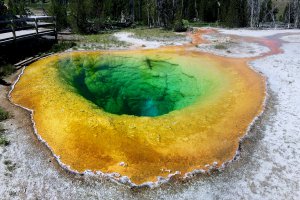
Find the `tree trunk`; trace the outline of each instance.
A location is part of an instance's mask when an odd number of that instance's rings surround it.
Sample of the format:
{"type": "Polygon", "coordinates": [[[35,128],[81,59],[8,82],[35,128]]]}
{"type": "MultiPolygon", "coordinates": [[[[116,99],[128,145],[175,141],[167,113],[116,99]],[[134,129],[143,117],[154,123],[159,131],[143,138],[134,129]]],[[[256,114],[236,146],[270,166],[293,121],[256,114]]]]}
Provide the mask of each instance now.
{"type": "Polygon", "coordinates": [[[253,20],[254,16],[254,0],[251,0],[251,7],[250,5],[251,10],[250,23],[250,27],[253,28],[253,22],[254,18],[253,20]]]}
{"type": "Polygon", "coordinates": [[[300,0],[294,0],[294,28],[300,28],[300,12],[299,14],[300,10],[300,0]]]}
{"type": "Polygon", "coordinates": [[[184,2],[185,1],[181,0],[181,20],[183,18],[183,14],[184,6],[184,2]]]}
{"type": "Polygon", "coordinates": [[[142,18],[142,0],[139,0],[138,3],[139,4],[138,7],[138,17],[141,22],[142,18]]]}
{"type": "Polygon", "coordinates": [[[129,2],[130,12],[130,17],[132,22],[134,22],[135,18],[134,13],[134,0],[130,0],[129,2]]]}
{"type": "Polygon", "coordinates": [[[197,6],[197,0],[194,0],[194,4],[195,14],[196,19],[198,20],[199,16],[197,6]]]}
{"type": "Polygon", "coordinates": [[[288,5],[288,28],[290,28],[291,18],[291,4],[290,0],[289,0],[288,5]]]}
{"type": "Polygon", "coordinates": [[[248,4],[250,16],[250,21],[249,23],[251,28],[258,27],[259,25],[259,20],[260,10],[261,2],[263,1],[255,0],[248,0],[248,4]]]}
{"type": "Polygon", "coordinates": [[[151,28],[150,15],[150,4],[151,3],[147,2],[147,16],[148,24],[149,28],[151,28]]]}

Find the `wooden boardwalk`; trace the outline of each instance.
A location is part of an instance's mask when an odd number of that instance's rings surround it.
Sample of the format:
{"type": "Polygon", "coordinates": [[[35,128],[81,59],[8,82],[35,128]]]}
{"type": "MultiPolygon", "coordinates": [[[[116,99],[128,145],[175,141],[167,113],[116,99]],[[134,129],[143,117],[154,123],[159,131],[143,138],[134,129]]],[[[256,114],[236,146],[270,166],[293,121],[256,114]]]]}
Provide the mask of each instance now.
{"type": "Polygon", "coordinates": [[[17,42],[23,40],[36,38],[47,35],[54,36],[56,40],[57,38],[56,23],[55,17],[45,16],[31,16],[29,17],[4,21],[0,21],[0,27],[6,27],[4,28],[0,28],[0,45],[17,42]]]}

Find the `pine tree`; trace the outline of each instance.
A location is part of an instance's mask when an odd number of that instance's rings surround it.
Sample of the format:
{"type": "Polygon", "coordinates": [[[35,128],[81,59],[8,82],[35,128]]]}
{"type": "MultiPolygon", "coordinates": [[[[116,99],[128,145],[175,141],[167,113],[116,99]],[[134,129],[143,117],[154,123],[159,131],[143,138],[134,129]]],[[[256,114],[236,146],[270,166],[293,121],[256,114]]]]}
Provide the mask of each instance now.
{"type": "Polygon", "coordinates": [[[244,0],[230,0],[230,4],[229,5],[228,10],[225,21],[225,24],[230,27],[245,27],[247,24],[247,2],[244,0]]]}
{"type": "Polygon", "coordinates": [[[7,15],[8,10],[7,9],[7,8],[4,4],[4,0],[0,0],[0,16],[4,16],[7,15]]]}
{"type": "Polygon", "coordinates": [[[13,15],[26,15],[25,7],[26,3],[25,0],[9,0],[8,3],[8,12],[13,15]]]}
{"type": "Polygon", "coordinates": [[[72,27],[77,31],[83,33],[87,31],[88,24],[87,17],[87,5],[86,7],[87,2],[86,1],[76,0],[70,0],[71,22],[72,27]]]}
{"type": "Polygon", "coordinates": [[[61,28],[67,27],[68,24],[67,19],[67,0],[51,0],[51,14],[56,17],[57,27],[58,30],[63,29],[61,28]]]}
{"type": "Polygon", "coordinates": [[[294,0],[294,10],[293,8],[294,16],[294,27],[296,28],[300,28],[300,0],[294,0]]]}

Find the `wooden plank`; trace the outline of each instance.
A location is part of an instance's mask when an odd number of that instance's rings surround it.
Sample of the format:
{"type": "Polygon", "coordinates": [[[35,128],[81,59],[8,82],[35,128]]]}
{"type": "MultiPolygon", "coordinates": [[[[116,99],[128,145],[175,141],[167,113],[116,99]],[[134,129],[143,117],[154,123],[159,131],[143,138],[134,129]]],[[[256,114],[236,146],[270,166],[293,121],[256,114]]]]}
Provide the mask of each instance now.
{"type": "Polygon", "coordinates": [[[55,24],[54,23],[50,23],[42,22],[43,23],[39,22],[38,25],[39,29],[41,27],[51,27],[49,26],[55,27],[55,24]]]}
{"type": "Polygon", "coordinates": [[[30,20],[34,19],[43,20],[53,20],[56,18],[53,16],[29,16],[26,18],[24,18],[30,20]]]}
{"type": "Polygon", "coordinates": [[[3,40],[9,39],[13,38],[13,33],[11,32],[7,32],[9,33],[4,33],[0,34],[0,41],[3,40]]]}
{"type": "Polygon", "coordinates": [[[35,37],[37,37],[49,34],[50,35],[54,35],[56,40],[57,38],[56,25],[56,18],[51,16],[31,16],[26,18],[16,19],[9,21],[0,21],[0,24],[7,23],[5,24],[10,24],[11,28],[12,29],[8,32],[0,33],[0,44],[11,43],[9,42],[20,40],[29,39],[35,37]],[[21,28],[21,31],[20,29],[15,27],[16,22],[25,22],[27,26],[21,28]],[[40,22],[40,20],[52,20],[52,23],[46,22],[40,22]],[[34,25],[31,29],[30,25],[34,25]]]}
{"type": "Polygon", "coordinates": [[[25,66],[27,66],[32,63],[38,60],[39,59],[41,58],[39,57],[32,57],[32,58],[28,60],[28,59],[25,61],[23,62],[22,60],[23,63],[20,65],[15,65],[16,69],[19,69],[25,66]]]}
{"type": "Polygon", "coordinates": [[[19,69],[25,66],[27,66],[36,61],[42,58],[47,57],[53,54],[54,53],[48,53],[40,56],[32,57],[31,57],[22,61],[19,61],[21,62],[15,64],[14,67],[15,65],[16,69],[19,69]]]}
{"type": "MultiPolygon", "coordinates": [[[[29,35],[36,34],[36,30],[34,29],[26,29],[28,30],[23,30],[15,31],[16,37],[19,37],[29,35]]],[[[0,40],[4,40],[7,39],[12,38],[14,37],[12,33],[13,32],[7,32],[9,33],[4,33],[0,34],[0,40]]],[[[54,32],[54,29],[39,28],[39,33],[50,32],[54,32]]]]}
{"type": "Polygon", "coordinates": [[[21,65],[26,62],[34,58],[35,57],[32,57],[28,58],[15,64],[14,65],[14,66],[18,66],[21,65]]]}
{"type": "Polygon", "coordinates": [[[0,45],[3,44],[8,44],[14,42],[14,40],[12,39],[8,39],[6,40],[2,40],[0,41],[0,45]]]}
{"type": "MultiPolygon", "coordinates": [[[[11,42],[15,40],[21,40],[27,39],[34,38],[37,36],[35,33],[30,33],[32,34],[20,35],[15,38],[17,39],[12,38],[14,37],[4,38],[0,40],[0,44],[5,44],[3,43],[11,42]]],[[[39,32],[38,36],[40,37],[46,35],[50,35],[55,36],[56,32],[52,30],[48,31],[39,32]]]]}

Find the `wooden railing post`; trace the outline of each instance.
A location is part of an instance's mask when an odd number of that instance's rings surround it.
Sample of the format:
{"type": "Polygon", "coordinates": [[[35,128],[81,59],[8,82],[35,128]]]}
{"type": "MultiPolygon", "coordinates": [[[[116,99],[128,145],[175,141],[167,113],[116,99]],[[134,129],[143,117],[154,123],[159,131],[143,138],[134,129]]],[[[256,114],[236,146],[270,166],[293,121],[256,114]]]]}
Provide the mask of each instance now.
{"type": "Polygon", "coordinates": [[[11,20],[11,26],[14,42],[16,40],[16,36],[15,27],[14,20],[11,20]]]}
{"type": "Polygon", "coordinates": [[[38,37],[38,21],[36,17],[34,18],[35,26],[36,34],[38,37]]]}
{"type": "Polygon", "coordinates": [[[53,17],[54,29],[55,35],[55,39],[57,42],[57,27],[56,16],[53,17]]]}

